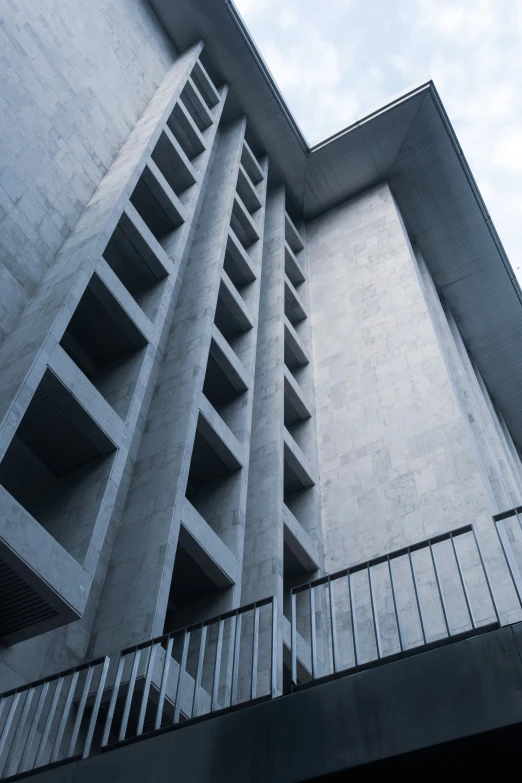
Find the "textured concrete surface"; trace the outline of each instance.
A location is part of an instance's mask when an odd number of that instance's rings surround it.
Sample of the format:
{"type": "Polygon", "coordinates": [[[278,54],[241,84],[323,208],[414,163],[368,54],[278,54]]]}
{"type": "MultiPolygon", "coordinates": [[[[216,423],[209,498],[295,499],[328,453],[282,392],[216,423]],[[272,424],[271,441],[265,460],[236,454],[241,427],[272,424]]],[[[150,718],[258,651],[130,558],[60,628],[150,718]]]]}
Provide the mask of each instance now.
{"type": "Polygon", "coordinates": [[[63,3],[51,0],[43,4],[15,0],[4,5],[0,30],[0,67],[2,74],[0,97],[0,343],[13,327],[21,311],[31,298],[46,271],[156,90],[174,58],[172,46],[149,5],[141,0],[111,2],[96,0],[87,9],[76,3],[63,3]]]}
{"type": "Polygon", "coordinates": [[[311,272],[311,309],[319,450],[326,570],[332,571],[471,522],[491,533],[491,492],[480,463],[467,418],[460,403],[442,343],[421,286],[417,263],[387,184],[382,184],[334,209],[307,225],[307,243],[311,272]]]}

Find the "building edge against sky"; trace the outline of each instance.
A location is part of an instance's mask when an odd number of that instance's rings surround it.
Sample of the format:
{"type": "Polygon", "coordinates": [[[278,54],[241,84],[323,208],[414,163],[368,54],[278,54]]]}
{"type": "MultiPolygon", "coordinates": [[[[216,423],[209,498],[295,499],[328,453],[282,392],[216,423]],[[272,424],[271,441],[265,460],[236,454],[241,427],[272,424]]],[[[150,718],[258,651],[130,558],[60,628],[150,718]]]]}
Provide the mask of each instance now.
{"type": "MultiPolygon", "coordinates": [[[[15,1],[2,28],[0,208],[0,588],[0,690],[7,690],[271,596],[276,598],[276,693],[281,693],[292,664],[292,586],[429,541],[428,551],[474,529],[487,570],[463,548],[474,576],[466,598],[472,625],[490,625],[492,610],[511,623],[521,617],[493,518],[521,506],[522,294],[432,81],[424,83],[310,150],[232,3],[225,0],[96,1],[93,7],[53,5],[47,18],[31,4],[15,1]],[[472,614],[486,573],[492,581],[496,600],[472,614]]],[[[426,601],[415,622],[391,625],[388,581],[358,587],[359,643],[366,649],[377,632],[375,601],[384,601],[377,654],[421,630],[424,639],[438,640],[440,580],[456,586],[447,552],[441,574],[418,554],[403,616],[414,599],[426,601]]],[[[446,629],[467,630],[450,591],[441,601],[446,629]]],[[[343,635],[352,625],[352,648],[358,665],[351,593],[349,610],[338,595],[343,635]]],[[[317,601],[318,627],[332,623],[332,593],[317,601]]],[[[269,660],[259,659],[259,687],[266,687],[269,660]]],[[[233,626],[223,632],[232,671],[233,626]]],[[[303,635],[298,676],[308,677],[303,635]]],[[[513,570],[520,543],[512,530],[513,570]]]]}

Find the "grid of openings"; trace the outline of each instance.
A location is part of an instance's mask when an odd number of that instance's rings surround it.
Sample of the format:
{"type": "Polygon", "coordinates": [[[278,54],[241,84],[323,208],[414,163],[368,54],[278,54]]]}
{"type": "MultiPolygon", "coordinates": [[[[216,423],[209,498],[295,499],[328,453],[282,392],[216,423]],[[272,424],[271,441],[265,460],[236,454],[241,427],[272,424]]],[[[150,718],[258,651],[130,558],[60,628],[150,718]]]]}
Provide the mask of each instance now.
{"type": "Polygon", "coordinates": [[[38,522],[74,557],[80,560],[90,536],[102,498],[102,491],[110,472],[115,446],[102,429],[51,371],[47,370],[42,379],[0,465],[0,483],[25,510],[38,522]]]}
{"type": "MultiPolygon", "coordinates": [[[[0,465],[0,483],[25,512],[34,518],[70,555],[82,563],[90,544],[96,519],[103,502],[123,422],[129,412],[147,346],[150,322],[156,317],[172,264],[166,251],[173,252],[172,240],[186,220],[186,195],[198,183],[197,157],[207,149],[207,131],[213,123],[221,97],[202,65],[197,62],[162,131],[94,272],[68,323],[53,361],[56,372],[46,371],[0,465]]],[[[45,604],[16,578],[3,578],[8,590],[26,598],[35,611],[26,610],[26,625],[34,622],[35,615],[48,613],[45,604]]],[[[4,625],[13,631],[12,621],[5,620],[4,625]]]]}
{"type": "MultiPolygon", "coordinates": [[[[312,410],[302,386],[307,377],[309,358],[303,339],[308,335],[307,312],[305,302],[304,241],[289,215],[285,211],[285,269],[284,292],[285,337],[284,346],[285,377],[284,386],[284,425],[286,429],[284,453],[284,501],[288,510],[302,526],[308,527],[313,519],[313,502],[310,491],[314,484],[309,459],[313,458],[313,430],[311,422],[312,410]]],[[[285,571],[285,581],[290,581],[297,575],[289,564],[285,571]]],[[[286,562],[293,563],[289,553],[285,552],[286,562]]]]}
{"type": "MultiPolygon", "coordinates": [[[[186,492],[187,513],[196,514],[210,529],[205,535],[220,539],[218,549],[224,543],[234,549],[235,534],[231,532],[236,523],[235,517],[241,485],[240,442],[235,438],[243,430],[249,380],[244,360],[251,348],[249,338],[253,325],[249,310],[250,290],[257,277],[251,255],[252,248],[259,238],[260,211],[263,207],[262,190],[263,171],[248,145],[244,141],[241,157],[215,312],[213,333],[206,368],[203,387],[204,398],[199,417],[192,452],[186,492]]],[[[176,626],[176,612],[188,603],[216,600],[215,592],[232,584],[215,586],[215,577],[205,569],[205,557],[193,539],[190,553],[186,552],[180,535],[169,600],[170,612],[166,622],[166,629],[176,626]]],[[[193,85],[203,94],[199,71],[193,75],[193,85]]]]}

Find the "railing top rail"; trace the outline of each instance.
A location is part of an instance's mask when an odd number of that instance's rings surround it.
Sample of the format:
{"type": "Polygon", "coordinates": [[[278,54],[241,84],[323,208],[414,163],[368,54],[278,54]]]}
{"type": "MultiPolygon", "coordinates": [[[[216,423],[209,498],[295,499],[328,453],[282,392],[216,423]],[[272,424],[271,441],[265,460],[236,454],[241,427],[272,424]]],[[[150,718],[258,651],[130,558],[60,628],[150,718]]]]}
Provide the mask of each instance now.
{"type": "Polygon", "coordinates": [[[101,656],[78,665],[48,676],[39,679],[23,685],[21,685],[0,694],[0,699],[7,698],[14,694],[23,692],[32,688],[36,688],[43,684],[51,682],[58,679],[64,678],[70,675],[93,667],[104,663],[107,657],[108,656],[101,656]]]}
{"type": "Polygon", "coordinates": [[[274,596],[271,596],[234,609],[216,616],[185,627],[180,628],[153,638],[127,647],[121,650],[120,655],[126,655],[164,641],[168,641],[168,639],[198,630],[204,627],[230,618],[264,606],[270,604],[274,603],[274,596]]]}
{"type": "Polygon", "coordinates": [[[452,538],[473,531],[473,524],[468,524],[459,528],[439,534],[430,538],[385,554],[379,556],[369,560],[361,562],[303,584],[292,588],[292,593],[297,593],[332,581],[386,562],[389,560],[397,558],[452,538]]]}
{"type": "Polygon", "coordinates": [[[493,519],[495,522],[500,521],[504,519],[518,514],[522,514],[522,505],[514,508],[501,512],[497,514],[493,515],[493,519]]]}

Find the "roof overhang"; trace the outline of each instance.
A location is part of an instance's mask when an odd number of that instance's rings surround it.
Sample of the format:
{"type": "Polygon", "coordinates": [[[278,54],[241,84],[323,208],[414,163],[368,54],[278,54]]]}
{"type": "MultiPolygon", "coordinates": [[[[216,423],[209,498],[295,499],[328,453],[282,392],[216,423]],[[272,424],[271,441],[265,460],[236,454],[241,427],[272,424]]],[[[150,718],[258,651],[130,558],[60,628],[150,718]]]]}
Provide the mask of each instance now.
{"type": "Polygon", "coordinates": [[[230,87],[223,120],[228,121],[244,114],[249,122],[251,144],[257,153],[266,151],[270,157],[269,185],[285,182],[291,216],[309,220],[382,180],[388,180],[412,240],[419,246],[441,295],[445,298],[492,395],[501,410],[517,444],[522,447],[522,357],[522,293],[434,85],[431,81],[421,84],[322,143],[310,148],[285,102],[273,78],[231,0],[149,0],[179,52],[203,38],[205,45],[202,60],[217,83],[226,81],[230,87]]]}

